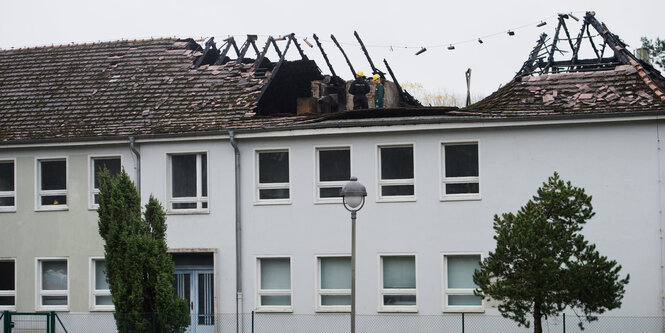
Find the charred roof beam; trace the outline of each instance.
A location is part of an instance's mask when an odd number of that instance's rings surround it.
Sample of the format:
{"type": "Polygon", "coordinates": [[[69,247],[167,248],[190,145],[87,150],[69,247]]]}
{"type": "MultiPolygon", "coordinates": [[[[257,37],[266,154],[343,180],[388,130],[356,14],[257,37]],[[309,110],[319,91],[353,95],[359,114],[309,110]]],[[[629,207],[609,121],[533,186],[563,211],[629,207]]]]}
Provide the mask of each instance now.
{"type": "Polygon", "coordinates": [[[355,77],[356,73],[356,72],[348,57],[345,52],[336,39],[334,35],[331,34],[330,36],[334,43],[341,52],[345,59],[351,71],[352,75],[352,77],[355,77]]]}
{"type": "Polygon", "coordinates": [[[386,78],[385,77],[384,73],[381,71],[377,69],[368,53],[368,52],[364,44],[359,35],[356,31],[354,31],[354,35],[358,41],[360,45],[362,50],[366,57],[373,71],[373,74],[379,74],[382,79],[386,78]]]}

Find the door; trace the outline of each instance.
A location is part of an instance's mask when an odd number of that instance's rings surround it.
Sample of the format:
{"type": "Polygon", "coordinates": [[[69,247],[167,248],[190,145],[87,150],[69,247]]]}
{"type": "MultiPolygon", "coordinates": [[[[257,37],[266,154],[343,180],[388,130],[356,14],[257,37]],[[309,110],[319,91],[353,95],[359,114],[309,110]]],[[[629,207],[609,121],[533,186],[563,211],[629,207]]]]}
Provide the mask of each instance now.
{"type": "Polygon", "coordinates": [[[175,277],[175,291],[178,297],[185,299],[189,305],[191,318],[190,325],[186,332],[194,333],[199,332],[203,333],[214,332],[214,288],[213,273],[212,269],[182,269],[176,268],[175,277]]]}

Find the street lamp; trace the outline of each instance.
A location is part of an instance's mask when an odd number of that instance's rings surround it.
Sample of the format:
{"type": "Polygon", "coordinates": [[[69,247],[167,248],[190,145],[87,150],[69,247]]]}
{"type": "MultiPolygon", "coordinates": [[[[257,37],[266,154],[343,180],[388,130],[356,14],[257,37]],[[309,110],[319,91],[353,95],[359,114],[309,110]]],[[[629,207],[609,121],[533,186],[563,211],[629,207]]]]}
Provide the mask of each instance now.
{"type": "Polygon", "coordinates": [[[355,333],[355,266],[356,238],[356,212],[358,211],[364,206],[365,198],[367,194],[365,186],[358,182],[356,177],[351,177],[349,182],[344,185],[340,192],[343,199],[343,204],[346,209],[351,212],[352,230],[351,240],[352,244],[351,259],[351,333],[355,333]]]}

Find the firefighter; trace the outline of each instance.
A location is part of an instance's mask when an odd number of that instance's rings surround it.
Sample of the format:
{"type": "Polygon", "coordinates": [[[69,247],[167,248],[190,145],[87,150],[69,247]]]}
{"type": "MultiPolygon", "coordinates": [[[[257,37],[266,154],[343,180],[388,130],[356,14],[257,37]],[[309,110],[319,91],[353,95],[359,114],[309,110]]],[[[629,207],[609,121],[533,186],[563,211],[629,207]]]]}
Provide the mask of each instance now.
{"type": "Polygon", "coordinates": [[[368,100],[366,94],[370,92],[370,87],[365,78],[363,71],[356,71],[356,78],[351,84],[349,88],[348,92],[353,95],[353,110],[362,109],[368,109],[368,100]]]}
{"type": "Polygon", "coordinates": [[[384,107],[384,85],[383,85],[381,76],[378,74],[374,74],[373,79],[376,84],[375,88],[374,99],[375,106],[376,108],[380,108],[384,107]]]}

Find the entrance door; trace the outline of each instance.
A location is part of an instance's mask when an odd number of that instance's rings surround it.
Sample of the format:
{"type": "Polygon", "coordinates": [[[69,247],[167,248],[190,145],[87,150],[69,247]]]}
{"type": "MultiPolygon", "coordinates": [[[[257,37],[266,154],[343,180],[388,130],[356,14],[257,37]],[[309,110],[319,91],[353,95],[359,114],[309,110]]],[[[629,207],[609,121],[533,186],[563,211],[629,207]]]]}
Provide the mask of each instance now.
{"type": "Polygon", "coordinates": [[[189,303],[191,319],[187,332],[195,333],[196,332],[214,332],[214,300],[213,302],[214,288],[213,273],[212,269],[180,269],[176,267],[175,278],[175,291],[178,297],[185,299],[189,303]]]}

